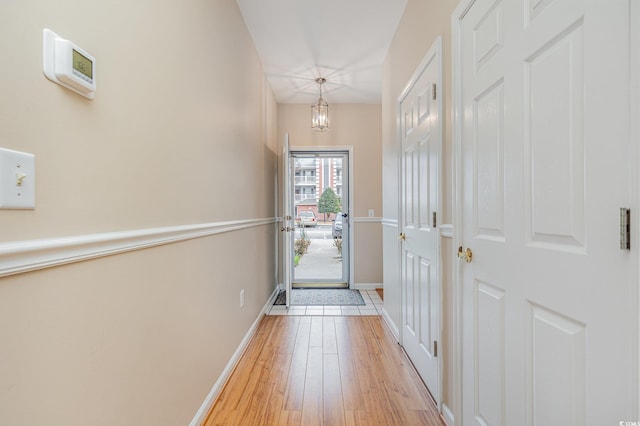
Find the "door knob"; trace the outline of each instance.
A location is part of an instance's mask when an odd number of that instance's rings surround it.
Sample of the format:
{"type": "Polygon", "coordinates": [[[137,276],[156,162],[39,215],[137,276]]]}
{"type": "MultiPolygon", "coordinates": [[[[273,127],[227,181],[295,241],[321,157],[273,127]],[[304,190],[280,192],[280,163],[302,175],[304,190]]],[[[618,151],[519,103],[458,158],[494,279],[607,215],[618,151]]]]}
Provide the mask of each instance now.
{"type": "Polygon", "coordinates": [[[471,263],[473,254],[471,249],[467,247],[465,251],[461,245],[458,249],[457,256],[460,259],[464,259],[466,263],[471,263]]]}
{"type": "Polygon", "coordinates": [[[404,233],[400,233],[400,237],[399,235],[400,240],[405,241],[406,239],[406,234],[404,233]]]}

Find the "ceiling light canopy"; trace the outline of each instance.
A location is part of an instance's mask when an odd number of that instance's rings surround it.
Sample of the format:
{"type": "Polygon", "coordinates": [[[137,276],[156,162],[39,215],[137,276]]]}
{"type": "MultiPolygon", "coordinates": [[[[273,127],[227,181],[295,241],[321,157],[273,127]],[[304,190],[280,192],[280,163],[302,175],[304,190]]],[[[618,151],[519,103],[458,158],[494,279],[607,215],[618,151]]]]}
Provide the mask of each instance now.
{"type": "Polygon", "coordinates": [[[315,80],[319,86],[319,97],[318,102],[311,106],[312,118],[312,129],[319,131],[324,131],[329,129],[329,107],[326,101],[322,97],[322,85],[326,83],[326,79],[320,77],[315,80]]]}

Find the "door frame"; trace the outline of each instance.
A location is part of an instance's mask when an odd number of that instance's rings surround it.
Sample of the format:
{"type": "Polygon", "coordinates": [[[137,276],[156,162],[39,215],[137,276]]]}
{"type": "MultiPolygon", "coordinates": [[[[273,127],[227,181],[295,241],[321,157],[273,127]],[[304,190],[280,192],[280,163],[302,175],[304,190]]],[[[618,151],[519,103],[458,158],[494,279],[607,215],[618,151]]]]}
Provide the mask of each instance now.
{"type": "MultiPolygon", "coordinates": [[[[439,293],[438,332],[436,338],[441,347],[438,357],[438,389],[440,390],[438,400],[435,401],[439,411],[442,412],[444,365],[444,346],[442,342],[442,328],[444,323],[443,276],[440,227],[443,223],[444,175],[444,137],[443,114],[444,108],[443,67],[444,63],[443,56],[443,41],[442,36],[438,36],[434,41],[408,80],[396,101],[397,136],[398,204],[398,232],[402,233],[405,225],[404,221],[403,200],[402,190],[404,170],[402,138],[401,107],[402,101],[406,98],[426,67],[434,56],[438,57],[437,97],[438,132],[440,136],[440,157],[438,161],[438,207],[436,212],[437,216],[438,254],[435,265],[438,269],[439,285],[440,289],[439,293]]],[[[398,329],[398,339],[400,344],[404,349],[404,322],[405,314],[403,276],[403,248],[401,243],[398,247],[398,279],[400,291],[400,325],[398,329]]]]}
{"type": "MultiPolygon", "coordinates": [[[[630,0],[630,7],[630,79],[630,127],[629,132],[630,140],[629,173],[632,209],[631,250],[636,252],[632,258],[634,263],[633,267],[634,275],[630,278],[637,283],[635,298],[636,307],[640,307],[640,253],[638,249],[640,245],[640,218],[638,212],[640,205],[640,151],[640,120],[634,119],[640,117],[640,3],[636,0],[630,0]],[[632,213],[635,206],[636,215],[632,213]]],[[[631,390],[636,396],[635,403],[636,418],[640,418],[640,316],[637,308],[635,321],[638,326],[639,334],[635,343],[635,358],[634,362],[635,388],[631,390]]]]}
{"type": "Polygon", "coordinates": [[[289,181],[291,173],[289,133],[286,133],[282,153],[282,163],[283,167],[282,174],[282,182],[275,186],[283,189],[282,198],[282,204],[279,204],[278,198],[276,204],[282,208],[281,227],[282,237],[277,241],[281,241],[282,247],[276,252],[281,252],[283,261],[281,273],[285,292],[285,305],[288,310],[290,306],[292,285],[292,262],[291,262],[293,246],[293,235],[290,233],[293,226],[293,220],[290,210],[291,205],[290,201],[291,193],[291,188],[285,183],[289,181]]]}
{"type": "MultiPolygon", "coordinates": [[[[461,0],[451,16],[452,90],[452,162],[452,213],[453,235],[453,248],[462,246],[462,235],[461,231],[462,217],[462,193],[461,189],[462,175],[461,163],[462,155],[462,119],[464,112],[462,107],[461,92],[462,83],[461,62],[461,39],[462,21],[468,11],[476,0],[461,0]]],[[[462,424],[462,376],[463,361],[462,357],[463,327],[463,294],[461,284],[461,266],[455,257],[452,263],[452,288],[453,310],[452,315],[453,321],[452,330],[453,386],[454,404],[451,408],[453,416],[453,424],[462,424]]]]}
{"type": "MultiPolygon", "coordinates": [[[[349,222],[348,229],[348,257],[347,262],[349,270],[348,278],[348,288],[351,289],[355,288],[354,273],[354,245],[353,197],[354,193],[353,190],[354,186],[353,177],[353,145],[345,145],[343,146],[289,146],[289,157],[291,157],[291,153],[331,153],[342,152],[347,154],[348,158],[348,168],[347,175],[348,183],[347,187],[348,195],[348,218],[349,222]]],[[[291,259],[285,259],[285,262],[291,262],[291,259]]],[[[289,177],[293,179],[294,175],[289,177]]]]}

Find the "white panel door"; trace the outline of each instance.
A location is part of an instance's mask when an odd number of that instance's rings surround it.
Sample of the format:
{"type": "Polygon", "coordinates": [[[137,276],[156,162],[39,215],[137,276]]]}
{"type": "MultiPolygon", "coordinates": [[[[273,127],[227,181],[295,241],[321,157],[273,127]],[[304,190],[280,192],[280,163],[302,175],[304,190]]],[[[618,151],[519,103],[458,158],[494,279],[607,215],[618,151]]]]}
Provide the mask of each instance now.
{"type": "Polygon", "coordinates": [[[632,312],[638,307],[633,297],[629,252],[619,249],[619,208],[630,204],[627,178],[629,95],[628,53],[629,45],[628,2],[620,0],[481,0],[467,1],[456,12],[461,19],[453,24],[459,45],[459,92],[453,95],[461,103],[457,109],[460,122],[460,243],[473,251],[471,263],[460,261],[460,282],[462,294],[463,425],[616,425],[623,420],[634,419],[632,362],[637,331],[632,312]]]}
{"type": "Polygon", "coordinates": [[[401,270],[402,292],[402,344],[437,403],[441,401],[440,367],[437,348],[440,337],[441,298],[439,235],[436,221],[440,207],[440,170],[442,135],[440,119],[442,103],[438,100],[437,89],[440,85],[441,65],[441,39],[437,40],[399,98],[399,115],[401,123],[401,218],[402,255],[401,270]]]}

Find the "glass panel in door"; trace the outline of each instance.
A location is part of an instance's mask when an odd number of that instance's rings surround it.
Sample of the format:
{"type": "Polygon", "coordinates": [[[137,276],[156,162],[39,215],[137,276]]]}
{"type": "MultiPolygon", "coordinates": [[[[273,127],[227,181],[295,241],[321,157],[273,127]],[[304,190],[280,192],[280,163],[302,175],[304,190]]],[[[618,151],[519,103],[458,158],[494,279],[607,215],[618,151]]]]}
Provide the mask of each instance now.
{"type": "Polygon", "coordinates": [[[349,231],[347,166],[348,168],[348,154],[344,152],[299,152],[291,151],[291,166],[293,178],[291,184],[295,230],[293,256],[293,288],[310,287],[335,288],[348,287],[349,267],[348,257],[349,231]]]}

